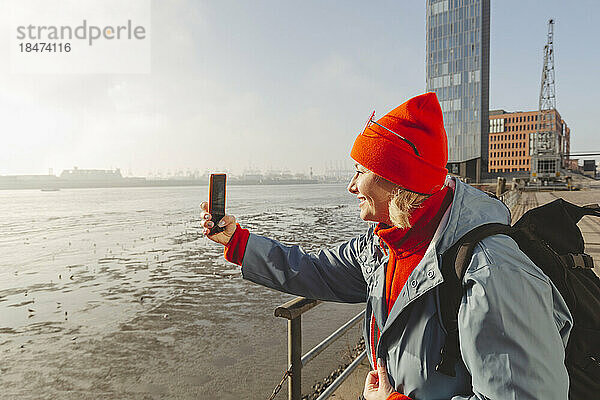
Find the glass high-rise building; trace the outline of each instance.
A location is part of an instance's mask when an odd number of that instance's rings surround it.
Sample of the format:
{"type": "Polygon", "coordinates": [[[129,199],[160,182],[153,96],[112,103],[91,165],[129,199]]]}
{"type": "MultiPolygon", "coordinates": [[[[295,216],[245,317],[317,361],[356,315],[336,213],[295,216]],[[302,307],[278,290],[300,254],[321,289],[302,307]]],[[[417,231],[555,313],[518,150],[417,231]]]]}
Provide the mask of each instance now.
{"type": "Polygon", "coordinates": [[[436,92],[442,108],[449,149],[448,168],[450,172],[478,180],[487,169],[488,160],[489,102],[489,40],[490,0],[426,0],[426,90],[436,92]]]}

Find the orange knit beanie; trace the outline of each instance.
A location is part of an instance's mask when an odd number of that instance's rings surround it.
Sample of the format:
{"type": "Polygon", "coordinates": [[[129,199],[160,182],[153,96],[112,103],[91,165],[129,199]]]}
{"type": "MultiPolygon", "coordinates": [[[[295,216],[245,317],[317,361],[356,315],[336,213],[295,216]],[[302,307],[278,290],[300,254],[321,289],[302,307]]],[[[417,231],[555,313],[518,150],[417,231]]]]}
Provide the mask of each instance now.
{"type": "Polygon", "coordinates": [[[446,166],[448,157],[447,138],[444,128],[442,113],[436,94],[430,92],[411,98],[372,124],[368,124],[367,128],[356,138],[350,155],[355,161],[376,174],[411,191],[423,194],[430,194],[435,192],[443,186],[447,173],[446,166]]]}

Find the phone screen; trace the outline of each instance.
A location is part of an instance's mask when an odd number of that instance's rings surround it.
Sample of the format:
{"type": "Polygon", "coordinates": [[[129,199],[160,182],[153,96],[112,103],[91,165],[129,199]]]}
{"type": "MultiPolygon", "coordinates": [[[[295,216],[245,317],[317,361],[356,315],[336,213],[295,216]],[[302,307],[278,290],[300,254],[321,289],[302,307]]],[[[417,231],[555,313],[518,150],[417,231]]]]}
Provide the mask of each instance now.
{"type": "Polygon", "coordinates": [[[218,223],[225,215],[226,187],[226,174],[211,174],[210,177],[209,200],[209,212],[215,225],[211,230],[211,234],[217,233],[223,230],[223,229],[216,226],[218,223]]]}

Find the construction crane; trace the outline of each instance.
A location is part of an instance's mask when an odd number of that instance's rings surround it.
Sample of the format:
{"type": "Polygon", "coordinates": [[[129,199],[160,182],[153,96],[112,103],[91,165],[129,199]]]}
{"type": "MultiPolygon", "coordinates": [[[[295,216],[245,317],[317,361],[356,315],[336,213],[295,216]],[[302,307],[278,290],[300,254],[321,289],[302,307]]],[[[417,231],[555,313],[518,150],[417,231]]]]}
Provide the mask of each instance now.
{"type": "Polygon", "coordinates": [[[556,104],[554,58],[553,38],[554,34],[554,19],[549,19],[548,24],[547,42],[544,48],[544,57],[539,98],[539,110],[536,133],[531,134],[530,140],[531,170],[531,180],[535,182],[542,182],[560,180],[561,174],[562,154],[561,154],[563,134],[562,129],[562,121],[557,121],[556,104]]]}
{"type": "Polygon", "coordinates": [[[554,25],[554,20],[550,19],[548,22],[548,27],[547,42],[544,48],[544,59],[541,78],[541,85],[539,99],[539,110],[544,111],[556,109],[555,77],[554,64],[554,51],[553,47],[554,25]]]}

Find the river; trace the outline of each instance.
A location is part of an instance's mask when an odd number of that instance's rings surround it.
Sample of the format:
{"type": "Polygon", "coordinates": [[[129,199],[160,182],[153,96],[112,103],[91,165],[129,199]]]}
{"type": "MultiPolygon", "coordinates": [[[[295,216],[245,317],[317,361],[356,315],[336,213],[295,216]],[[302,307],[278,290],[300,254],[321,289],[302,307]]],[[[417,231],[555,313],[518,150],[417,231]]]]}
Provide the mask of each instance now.
{"type": "MultiPolygon", "coordinates": [[[[273,316],[273,309],[293,297],[242,280],[239,268],[223,260],[222,247],[201,236],[198,204],[209,195],[206,187],[157,188],[76,189],[47,192],[28,190],[0,192],[0,399],[267,399],[286,367],[287,353],[286,321],[273,316]]],[[[280,186],[234,186],[228,187],[227,210],[252,232],[302,246],[311,251],[349,239],[367,228],[358,217],[357,200],[341,185],[284,185],[280,186]]],[[[319,306],[303,316],[304,352],[362,309],[363,305],[329,304],[319,306]]],[[[303,392],[308,393],[311,385],[334,369],[360,336],[358,327],[304,369],[303,392]]],[[[287,398],[282,392],[277,398],[287,398]]]]}

